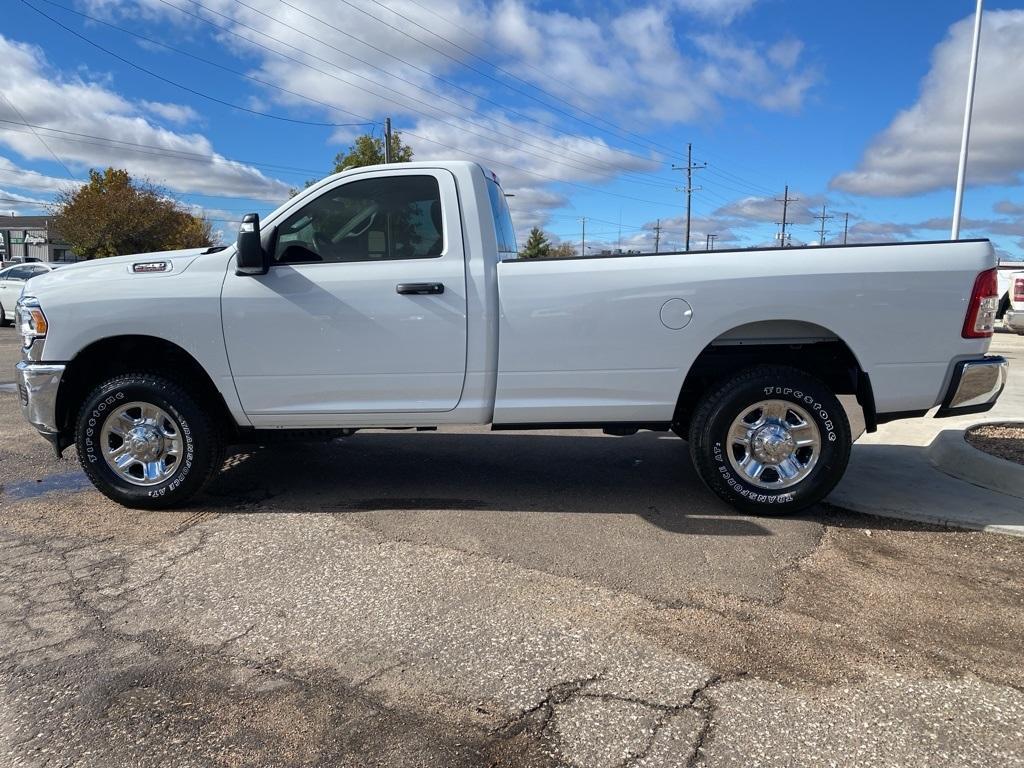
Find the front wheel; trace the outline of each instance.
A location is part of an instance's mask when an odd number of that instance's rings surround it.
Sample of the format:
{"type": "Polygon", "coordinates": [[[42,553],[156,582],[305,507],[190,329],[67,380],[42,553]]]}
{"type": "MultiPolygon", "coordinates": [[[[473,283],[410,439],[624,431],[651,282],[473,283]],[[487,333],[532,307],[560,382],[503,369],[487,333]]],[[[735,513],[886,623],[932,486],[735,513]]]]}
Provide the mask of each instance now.
{"type": "Polygon", "coordinates": [[[846,469],[851,449],[851,434],[848,419],[840,402],[824,383],[798,369],[781,366],[760,366],[740,373],[704,396],[697,407],[688,433],[692,461],[704,483],[721,498],[742,512],[776,515],[796,512],[822,500],[834,487],[846,469]]]}
{"type": "Polygon", "coordinates": [[[153,374],[129,374],[114,378],[100,385],[85,399],[79,412],[76,429],[76,444],[81,465],[92,483],[107,497],[125,506],[146,509],[160,509],[181,506],[203,487],[221,466],[223,455],[222,438],[215,419],[183,389],[171,380],[153,374]]]}

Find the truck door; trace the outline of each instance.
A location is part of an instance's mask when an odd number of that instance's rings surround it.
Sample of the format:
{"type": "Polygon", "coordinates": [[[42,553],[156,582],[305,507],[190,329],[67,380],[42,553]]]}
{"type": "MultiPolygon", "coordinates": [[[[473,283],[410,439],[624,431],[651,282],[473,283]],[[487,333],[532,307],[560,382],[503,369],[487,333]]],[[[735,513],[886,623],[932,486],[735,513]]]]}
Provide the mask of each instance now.
{"type": "Polygon", "coordinates": [[[455,178],[445,170],[395,169],[344,179],[278,220],[269,239],[272,266],[264,276],[238,276],[230,264],[222,293],[223,328],[231,370],[243,408],[256,426],[331,423],[315,415],[438,412],[454,409],[460,400],[466,372],[467,318],[465,259],[455,178]]]}

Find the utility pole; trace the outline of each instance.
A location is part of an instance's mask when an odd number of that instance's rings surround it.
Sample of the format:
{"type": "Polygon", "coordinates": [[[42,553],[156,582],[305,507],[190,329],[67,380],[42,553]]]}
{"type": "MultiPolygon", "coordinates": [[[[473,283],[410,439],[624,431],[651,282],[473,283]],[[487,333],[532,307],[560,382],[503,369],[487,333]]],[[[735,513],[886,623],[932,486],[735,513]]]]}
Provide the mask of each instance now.
{"type": "Polygon", "coordinates": [[[973,39],[968,78],[967,92],[955,196],[951,235],[951,240],[959,240],[959,235],[965,182],[969,140],[975,88],[983,9],[983,0],[977,0],[976,10],[973,33],[973,39]]]}
{"type": "Polygon", "coordinates": [[[660,218],[659,218],[654,229],[655,233],[655,254],[659,253],[661,231],[660,218]]]}
{"type": "Polygon", "coordinates": [[[708,233],[706,237],[706,250],[709,251],[714,249],[714,241],[717,237],[717,235],[708,233]]]}
{"type": "Polygon", "coordinates": [[[787,223],[788,203],[793,202],[797,202],[799,198],[790,198],[788,194],[788,185],[785,185],[784,198],[780,199],[776,198],[776,201],[783,203],[783,207],[782,222],[775,222],[781,225],[781,229],[779,237],[780,247],[786,247],[786,231],[787,223]]]}
{"type": "Polygon", "coordinates": [[[845,213],[844,216],[843,244],[846,245],[847,243],[849,213],[845,213]]]}
{"type": "Polygon", "coordinates": [[[831,215],[826,215],[826,204],[823,203],[821,215],[817,215],[813,218],[820,220],[819,237],[819,245],[823,246],[825,242],[825,234],[826,236],[825,222],[835,217],[831,215]]]}
{"type": "Polygon", "coordinates": [[[385,164],[390,164],[392,161],[391,155],[392,137],[391,117],[386,117],[385,120],[384,155],[384,160],[385,164]]]}
{"type": "Polygon", "coordinates": [[[580,255],[585,257],[585,231],[586,217],[580,217],[580,221],[582,226],[581,237],[581,250],[580,255]]]}
{"type": "Polygon", "coordinates": [[[695,166],[692,161],[692,143],[688,143],[687,148],[687,166],[678,166],[673,164],[673,170],[685,170],[687,175],[687,183],[685,189],[676,191],[685,191],[687,199],[686,208],[685,251],[690,251],[690,245],[691,211],[692,192],[699,191],[701,187],[694,188],[692,184],[692,172],[707,167],[707,162],[695,166]]]}

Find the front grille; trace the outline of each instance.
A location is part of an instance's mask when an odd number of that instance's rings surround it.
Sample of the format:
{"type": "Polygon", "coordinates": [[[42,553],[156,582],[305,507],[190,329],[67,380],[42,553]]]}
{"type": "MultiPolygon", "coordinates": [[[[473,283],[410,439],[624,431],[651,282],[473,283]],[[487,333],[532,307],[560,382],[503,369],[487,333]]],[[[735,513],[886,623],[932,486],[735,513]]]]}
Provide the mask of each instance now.
{"type": "Polygon", "coordinates": [[[20,398],[22,406],[27,407],[29,402],[28,388],[23,383],[19,383],[18,387],[19,393],[20,398]]]}

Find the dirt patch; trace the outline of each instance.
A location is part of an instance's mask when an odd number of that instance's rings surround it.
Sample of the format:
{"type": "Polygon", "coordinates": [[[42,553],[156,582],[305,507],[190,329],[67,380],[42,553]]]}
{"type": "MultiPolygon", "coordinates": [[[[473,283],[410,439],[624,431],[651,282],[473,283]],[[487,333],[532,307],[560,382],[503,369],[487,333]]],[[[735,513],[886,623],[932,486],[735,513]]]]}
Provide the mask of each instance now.
{"type": "Polygon", "coordinates": [[[772,605],[725,595],[694,593],[687,605],[637,617],[643,631],[673,649],[725,673],[747,673],[786,684],[834,684],[858,681],[879,670],[927,676],[973,674],[987,681],[1021,687],[1024,680],[1024,540],[990,534],[941,529],[833,511],[826,519],[828,527],[820,547],[785,576],[782,600],[772,605]]]}
{"type": "Polygon", "coordinates": [[[1024,465],[1024,424],[1018,423],[984,425],[970,428],[966,431],[965,436],[966,441],[975,448],[1002,459],[1024,465]]]}

